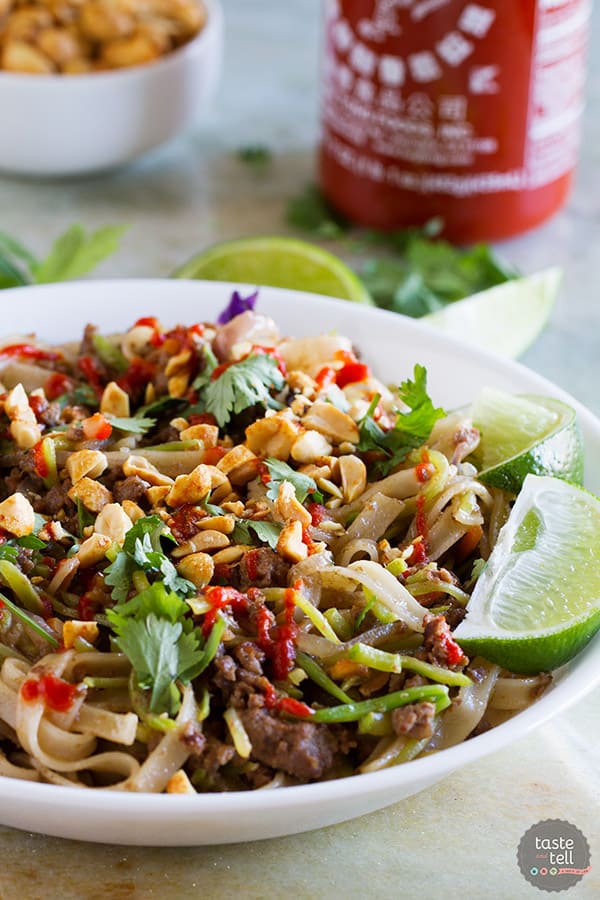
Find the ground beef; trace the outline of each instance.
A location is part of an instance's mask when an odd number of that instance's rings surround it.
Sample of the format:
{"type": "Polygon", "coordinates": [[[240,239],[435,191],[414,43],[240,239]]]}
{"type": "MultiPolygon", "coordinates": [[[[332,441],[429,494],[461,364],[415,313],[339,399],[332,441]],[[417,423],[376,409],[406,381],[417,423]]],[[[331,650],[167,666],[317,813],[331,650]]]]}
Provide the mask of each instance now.
{"type": "Polygon", "coordinates": [[[71,500],[66,496],[69,488],[65,483],[58,483],[33,502],[35,512],[55,518],[60,511],[65,510],[66,515],[71,515],[75,507],[71,500]]]}
{"type": "Polygon", "coordinates": [[[156,432],[152,434],[151,438],[147,437],[145,443],[150,445],[181,441],[180,432],[175,427],[167,423],[156,432]]]}
{"type": "Polygon", "coordinates": [[[195,755],[200,755],[206,747],[206,738],[199,729],[195,722],[188,722],[181,735],[180,739],[185,746],[195,755]]]}
{"type": "Polygon", "coordinates": [[[115,502],[121,503],[125,500],[129,500],[137,503],[146,496],[146,492],[151,485],[136,474],[115,482],[112,488],[113,498],[115,502]]]}
{"type": "MultiPolygon", "coordinates": [[[[260,707],[264,705],[264,697],[270,688],[270,683],[261,671],[257,672],[246,668],[242,665],[238,665],[232,657],[226,654],[222,654],[215,659],[212,672],[212,681],[223,697],[226,704],[233,707],[243,709],[260,707]]],[[[256,655],[253,659],[251,664],[255,667],[260,657],[256,655]]],[[[258,655],[260,650],[256,647],[258,655]]]]}
{"type": "Polygon", "coordinates": [[[45,490],[42,479],[38,475],[24,473],[20,468],[14,467],[8,475],[1,479],[2,483],[2,493],[3,497],[7,497],[16,492],[20,492],[29,497],[33,494],[38,494],[45,490]]]}
{"type": "Polygon", "coordinates": [[[391,722],[395,733],[400,736],[406,736],[416,740],[421,740],[431,736],[433,732],[433,721],[435,713],[435,704],[428,702],[421,702],[394,709],[391,715],[391,722]]]}
{"type": "MultiPolygon", "coordinates": [[[[434,664],[449,668],[449,652],[448,647],[453,643],[449,626],[443,614],[437,616],[426,616],[424,619],[424,635],[423,646],[426,656],[426,660],[434,664]]],[[[466,659],[463,655],[463,663],[466,659]]],[[[461,662],[457,660],[454,662],[461,662]]]]}
{"type": "Polygon", "coordinates": [[[262,665],[265,659],[265,654],[254,642],[246,641],[235,648],[234,653],[236,658],[242,667],[250,672],[259,676],[263,674],[262,665]]]}
{"type": "Polygon", "coordinates": [[[264,547],[248,551],[242,558],[238,564],[230,567],[229,575],[230,579],[229,584],[244,592],[251,586],[260,587],[287,587],[287,579],[290,566],[270,548],[264,547]]]}
{"type": "Polygon", "coordinates": [[[325,726],[302,721],[294,722],[278,718],[264,709],[254,708],[241,713],[243,723],[252,745],[252,758],[276,770],[281,770],[292,776],[302,780],[320,779],[331,768],[337,746],[335,738],[325,726]]]}
{"type": "Polygon", "coordinates": [[[22,572],[27,575],[33,570],[34,566],[32,558],[33,553],[31,549],[27,549],[19,546],[17,549],[18,556],[17,557],[17,563],[22,572]]]}

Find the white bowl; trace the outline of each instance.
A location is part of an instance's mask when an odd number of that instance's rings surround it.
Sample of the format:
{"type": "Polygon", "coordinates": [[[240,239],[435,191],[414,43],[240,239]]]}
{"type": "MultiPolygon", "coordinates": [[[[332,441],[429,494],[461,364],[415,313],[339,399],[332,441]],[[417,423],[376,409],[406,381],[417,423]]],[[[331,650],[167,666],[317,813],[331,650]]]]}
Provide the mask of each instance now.
{"type": "MultiPolygon", "coordinates": [[[[512,742],[577,701],[600,680],[600,634],[565,670],[541,699],[509,721],[466,742],[433,755],[372,774],[276,790],[198,795],[135,794],[38,784],[0,777],[0,823],[27,830],[90,841],[123,844],[184,846],[245,841],[292,834],[336,823],[399,801],[512,742]]],[[[464,405],[483,383],[509,391],[548,394],[570,402],[577,411],[584,436],[588,487],[600,493],[600,422],[572,398],[541,377],[515,363],[472,348],[399,315],[304,293],[263,287],[259,297],[259,310],[275,317],[284,333],[307,336],[335,329],[350,336],[383,380],[396,382],[411,373],[415,361],[427,365],[430,391],[435,401],[449,407],[464,405]]],[[[89,320],[110,331],[128,326],[142,315],[157,315],[166,325],[213,319],[228,301],[233,286],[214,282],[130,280],[51,285],[5,291],[0,294],[0,308],[12,332],[35,331],[52,342],[76,338],[89,320]]],[[[511,760],[506,754],[507,778],[511,760]]]]}
{"type": "Polygon", "coordinates": [[[79,175],[109,169],[127,162],[163,144],[190,126],[206,106],[214,91],[220,69],[223,35],[223,15],[219,0],[204,0],[207,10],[207,20],[204,28],[192,41],[153,63],[112,71],[73,76],[25,74],[0,71],[0,171],[37,176],[79,175]]]}

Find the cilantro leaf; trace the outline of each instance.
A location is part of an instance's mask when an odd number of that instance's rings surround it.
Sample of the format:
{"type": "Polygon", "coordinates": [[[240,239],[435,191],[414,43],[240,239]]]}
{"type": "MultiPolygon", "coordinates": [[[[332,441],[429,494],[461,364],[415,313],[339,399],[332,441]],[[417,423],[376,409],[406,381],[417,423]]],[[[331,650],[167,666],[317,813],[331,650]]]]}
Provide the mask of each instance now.
{"type": "Polygon", "coordinates": [[[94,523],[95,519],[94,515],[89,511],[87,509],[80,498],[76,498],[77,513],[79,537],[84,538],[84,529],[94,523]]]}
{"type": "Polygon", "coordinates": [[[112,588],[111,597],[118,603],[124,602],[127,598],[131,585],[132,576],[136,568],[134,561],[124,552],[119,552],[114,560],[104,571],[104,579],[106,584],[112,588]]]}
{"type": "Polygon", "coordinates": [[[246,519],[238,519],[232,534],[232,539],[235,544],[250,544],[254,542],[250,531],[253,531],[256,537],[273,549],[275,549],[282,529],[282,525],[273,522],[265,521],[257,521],[246,519]]]}
{"type": "Polygon", "coordinates": [[[444,410],[434,406],[427,392],[427,373],[425,367],[417,364],[414,368],[414,380],[408,379],[401,384],[398,391],[400,399],[409,407],[408,412],[399,412],[394,428],[386,432],[375,422],[373,415],[380,397],[375,397],[360,425],[360,441],[358,447],[362,452],[376,450],[386,457],[375,464],[377,472],[384,475],[404,460],[410,451],[423,445],[429,437],[436,421],[446,415],[444,410]]]}
{"type": "Polygon", "coordinates": [[[29,534],[16,539],[16,544],[22,547],[35,550],[42,550],[46,548],[46,542],[45,542],[34,534],[29,534]]]}
{"type": "Polygon", "coordinates": [[[202,671],[205,655],[201,649],[203,641],[200,631],[191,627],[191,620],[185,618],[189,608],[175,593],[167,591],[164,583],[156,583],[128,601],[106,612],[115,633],[115,643],[129,659],[135,671],[140,688],[151,690],[150,711],[157,713],[163,712],[174,713],[179,702],[173,687],[175,680],[189,681],[202,671]]]}
{"type": "Polygon", "coordinates": [[[272,152],[266,145],[248,145],[239,148],[236,153],[237,159],[257,171],[262,172],[267,168],[272,159],[272,152]]]}
{"type": "Polygon", "coordinates": [[[28,271],[36,261],[32,255],[22,244],[3,232],[0,232],[0,288],[7,288],[28,285],[31,281],[28,271]]]}
{"type": "Polygon", "coordinates": [[[184,597],[191,596],[197,592],[193,583],[179,575],[173,563],[164,552],[161,541],[166,539],[175,545],[176,541],[169,529],[159,516],[154,515],[140,518],[126,534],[122,549],[111,564],[105,570],[105,582],[114,589],[110,595],[118,602],[123,602],[129,594],[133,575],[136,570],[160,576],[166,588],[184,597]]]}
{"type": "Polygon", "coordinates": [[[30,266],[34,283],[50,283],[78,278],[86,274],[107,257],[118,250],[120,237],[128,226],[114,225],[101,228],[88,235],[83,226],[77,224],[72,226],[63,234],[56,239],[48,256],[40,262],[35,262],[30,266]]]}
{"type": "Polygon", "coordinates": [[[144,418],[149,416],[154,418],[167,412],[172,413],[179,408],[183,409],[187,401],[169,396],[163,396],[153,402],[138,408],[135,414],[134,418],[144,418]]]}
{"type": "Polygon", "coordinates": [[[210,384],[212,374],[218,365],[218,360],[209,344],[202,345],[202,353],[203,363],[201,371],[192,384],[192,389],[200,393],[210,384]]]}
{"type": "Polygon", "coordinates": [[[162,618],[166,618],[175,623],[189,611],[188,605],[173,592],[168,590],[163,582],[157,582],[139,593],[129,600],[118,604],[106,613],[114,629],[118,631],[126,618],[132,617],[142,619],[153,613],[162,618]]]}
{"type": "Polygon", "coordinates": [[[299,195],[294,197],[289,201],[286,211],[286,220],[288,224],[323,239],[340,237],[350,228],[345,220],[330,207],[320,189],[315,185],[308,185],[299,195]]]}
{"type": "Polygon", "coordinates": [[[17,548],[8,544],[0,545],[0,560],[7,560],[13,563],[16,563],[18,558],[18,552],[17,548]]]}
{"type": "Polygon", "coordinates": [[[256,404],[272,405],[270,389],[281,390],[285,382],[275,359],[267,354],[251,355],[244,359],[227,367],[215,380],[211,380],[205,387],[203,395],[205,409],[214,416],[219,426],[222,427],[230,421],[231,417],[256,404]]]}
{"type": "Polygon", "coordinates": [[[144,434],[156,425],[156,419],[134,416],[136,417],[119,417],[108,414],[104,415],[113,428],[133,434],[144,434]]]}
{"type": "Polygon", "coordinates": [[[129,658],[136,673],[139,686],[151,691],[150,704],[150,711],[155,713],[174,712],[175,703],[172,688],[174,682],[185,675],[187,681],[194,677],[195,670],[201,665],[203,658],[198,637],[194,632],[185,635],[181,622],[171,622],[152,613],[142,620],[130,618],[124,621],[115,640],[118,647],[129,658]]]}
{"type": "Polygon", "coordinates": [[[317,492],[317,486],[315,481],[310,477],[293,469],[286,463],[280,460],[273,458],[266,458],[265,463],[272,478],[268,483],[267,497],[272,500],[276,500],[278,496],[279,486],[282,481],[287,481],[291,483],[294,488],[298,502],[303,503],[309,493],[317,492]]]}

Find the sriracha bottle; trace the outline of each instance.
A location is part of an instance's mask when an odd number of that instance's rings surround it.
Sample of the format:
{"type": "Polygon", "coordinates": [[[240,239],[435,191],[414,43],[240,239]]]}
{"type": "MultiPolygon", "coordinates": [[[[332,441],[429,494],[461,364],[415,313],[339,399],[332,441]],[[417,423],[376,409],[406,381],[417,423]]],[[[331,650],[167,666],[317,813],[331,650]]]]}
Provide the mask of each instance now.
{"type": "Polygon", "coordinates": [[[568,194],[576,161],[583,100],[585,53],[592,0],[332,0],[327,3],[320,178],[325,195],[336,208],[355,223],[384,230],[420,224],[437,215],[445,220],[445,236],[458,242],[505,238],[540,223],[560,208],[568,194]]]}

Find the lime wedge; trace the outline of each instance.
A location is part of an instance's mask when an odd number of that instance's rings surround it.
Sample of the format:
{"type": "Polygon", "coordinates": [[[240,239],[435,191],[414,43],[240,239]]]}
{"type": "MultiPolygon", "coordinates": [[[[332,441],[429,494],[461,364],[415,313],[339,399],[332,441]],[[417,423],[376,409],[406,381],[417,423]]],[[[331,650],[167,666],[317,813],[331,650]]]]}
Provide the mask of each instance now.
{"type": "Polygon", "coordinates": [[[559,400],[542,396],[515,396],[490,388],[484,388],[473,403],[470,412],[473,422],[481,433],[480,445],[470,458],[480,471],[478,477],[485,483],[512,493],[518,493],[527,474],[550,475],[580,484],[583,480],[583,445],[574,409],[559,400]]]}
{"type": "Polygon", "coordinates": [[[563,272],[558,268],[552,268],[535,274],[506,282],[451,304],[441,310],[423,317],[422,321],[445,333],[465,340],[484,349],[513,358],[519,357],[536,339],[544,327],[549,317],[560,286],[563,272]]]}
{"type": "Polygon", "coordinates": [[[557,668],[572,658],[589,642],[600,626],[600,500],[579,487],[551,477],[528,475],[526,480],[468,604],[466,617],[454,632],[454,637],[469,655],[479,654],[514,672],[526,674],[557,668]]]}
{"type": "Polygon", "coordinates": [[[283,237],[262,237],[237,240],[214,245],[192,259],[174,273],[175,277],[240,282],[255,285],[263,285],[307,291],[373,306],[373,301],[358,277],[340,259],[316,245],[295,239],[283,237]]]}

